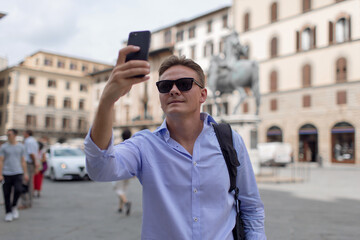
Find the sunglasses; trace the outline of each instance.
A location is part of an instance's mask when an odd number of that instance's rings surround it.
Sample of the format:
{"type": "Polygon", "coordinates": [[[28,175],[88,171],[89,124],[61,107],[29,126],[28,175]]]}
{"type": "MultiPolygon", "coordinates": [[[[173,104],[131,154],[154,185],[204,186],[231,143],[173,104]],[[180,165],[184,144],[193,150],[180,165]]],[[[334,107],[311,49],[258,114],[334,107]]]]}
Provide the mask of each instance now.
{"type": "Polygon", "coordinates": [[[200,87],[201,88],[203,88],[203,86],[193,78],[179,78],[181,79],[173,80],[163,80],[156,82],[157,87],[159,92],[162,93],[169,93],[173,87],[174,83],[178,89],[179,90],[183,92],[184,91],[188,91],[192,88],[193,84],[194,83],[200,87]]]}

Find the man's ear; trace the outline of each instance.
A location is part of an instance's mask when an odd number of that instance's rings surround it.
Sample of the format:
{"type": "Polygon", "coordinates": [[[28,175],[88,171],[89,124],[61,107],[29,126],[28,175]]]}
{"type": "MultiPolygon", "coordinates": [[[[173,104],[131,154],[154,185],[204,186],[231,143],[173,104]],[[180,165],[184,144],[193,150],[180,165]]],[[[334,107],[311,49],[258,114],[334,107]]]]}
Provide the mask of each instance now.
{"type": "Polygon", "coordinates": [[[208,89],[205,88],[201,89],[200,103],[204,103],[206,101],[207,97],[207,90],[208,89]]]}

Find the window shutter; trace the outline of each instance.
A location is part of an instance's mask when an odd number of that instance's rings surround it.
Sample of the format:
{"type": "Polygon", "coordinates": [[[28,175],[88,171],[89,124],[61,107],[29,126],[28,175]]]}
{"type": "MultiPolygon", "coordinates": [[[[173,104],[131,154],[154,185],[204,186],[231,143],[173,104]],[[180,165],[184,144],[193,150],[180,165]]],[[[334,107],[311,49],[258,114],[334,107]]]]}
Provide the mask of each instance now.
{"type": "Polygon", "coordinates": [[[272,71],[270,75],[270,92],[276,92],[277,90],[277,73],[276,71],[272,71]]]}
{"type": "Polygon", "coordinates": [[[351,18],[349,15],[348,20],[348,41],[352,40],[351,39],[351,18]]]}
{"type": "Polygon", "coordinates": [[[334,33],[333,29],[334,31],[333,25],[334,25],[330,20],[329,23],[329,45],[333,44],[334,33]]]}
{"type": "Polygon", "coordinates": [[[312,40],[312,47],[313,49],[316,48],[316,26],[314,26],[312,30],[312,35],[313,39],[312,40]]]}
{"type": "Polygon", "coordinates": [[[346,104],[347,102],[347,95],[346,91],[338,91],[337,94],[337,103],[338,105],[342,104],[346,104]]]}
{"type": "Polygon", "coordinates": [[[299,31],[296,31],[296,51],[299,52],[300,48],[300,35],[299,31]]]}

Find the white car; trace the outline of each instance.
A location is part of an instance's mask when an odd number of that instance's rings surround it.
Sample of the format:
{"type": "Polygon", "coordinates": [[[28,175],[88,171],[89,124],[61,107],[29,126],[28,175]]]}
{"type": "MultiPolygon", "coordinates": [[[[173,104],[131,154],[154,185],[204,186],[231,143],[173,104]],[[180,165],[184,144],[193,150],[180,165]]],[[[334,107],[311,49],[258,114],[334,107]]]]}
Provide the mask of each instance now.
{"type": "Polygon", "coordinates": [[[285,165],[292,162],[292,148],[291,144],[287,143],[279,142],[269,142],[267,143],[258,143],[257,147],[259,152],[259,157],[260,163],[261,165],[270,166],[287,166],[285,165]]]}
{"type": "Polygon", "coordinates": [[[51,180],[66,180],[79,179],[83,179],[87,176],[87,172],[85,166],[85,153],[81,149],[69,146],[59,145],[52,145],[47,151],[47,161],[48,167],[45,173],[46,176],[50,177],[51,180]]]}

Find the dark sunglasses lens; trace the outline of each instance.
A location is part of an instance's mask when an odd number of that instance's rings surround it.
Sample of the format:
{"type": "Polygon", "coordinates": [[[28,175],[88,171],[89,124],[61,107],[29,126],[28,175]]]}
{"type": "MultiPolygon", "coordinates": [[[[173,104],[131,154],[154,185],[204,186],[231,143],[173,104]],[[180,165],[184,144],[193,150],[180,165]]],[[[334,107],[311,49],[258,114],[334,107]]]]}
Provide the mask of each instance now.
{"type": "Polygon", "coordinates": [[[186,78],[188,79],[180,79],[175,81],[176,87],[181,91],[189,91],[192,87],[192,83],[194,81],[190,78],[186,78]]]}
{"type": "Polygon", "coordinates": [[[157,81],[157,86],[160,93],[167,93],[171,90],[174,83],[172,82],[174,81],[159,81],[158,83],[157,81]]]}

